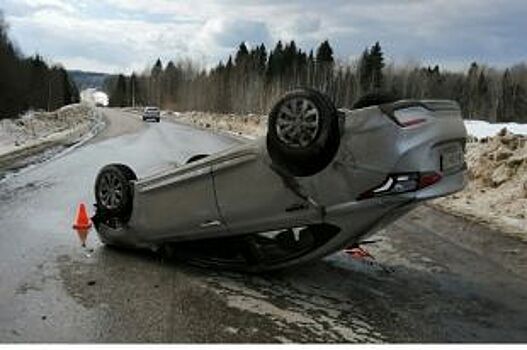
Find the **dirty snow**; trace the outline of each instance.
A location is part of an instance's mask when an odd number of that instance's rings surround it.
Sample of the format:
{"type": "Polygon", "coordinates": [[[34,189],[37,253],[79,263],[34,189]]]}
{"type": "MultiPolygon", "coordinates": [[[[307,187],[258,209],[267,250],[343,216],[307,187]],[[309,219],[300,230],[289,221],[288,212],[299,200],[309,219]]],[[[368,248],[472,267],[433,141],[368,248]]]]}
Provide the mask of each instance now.
{"type": "Polygon", "coordinates": [[[503,231],[518,235],[527,241],[527,136],[513,134],[504,129],[498,135],[488,138],[483,138],[479,141],[468,143],[466,157],[468,168],[469,183],[464,190],[448,197],[435,200],[434,204],[450,212],[457,213],[488,224],[503,231]]]}
{"type": "Polygon", "coordinates": [[[42,151],[47,145],[51,146],[59,144],[70,144],[75,142],[91,131],[95,126],[101,123],[101,117],[97,111],[91,106],[84,104],[74,104],[62,108],[53,112],[30,111],[16,119],[6,119],[0,120],[0,165],[6,161],[9,161],[18,156],[26,156],[30,154],[35,150],[42,151]]]}

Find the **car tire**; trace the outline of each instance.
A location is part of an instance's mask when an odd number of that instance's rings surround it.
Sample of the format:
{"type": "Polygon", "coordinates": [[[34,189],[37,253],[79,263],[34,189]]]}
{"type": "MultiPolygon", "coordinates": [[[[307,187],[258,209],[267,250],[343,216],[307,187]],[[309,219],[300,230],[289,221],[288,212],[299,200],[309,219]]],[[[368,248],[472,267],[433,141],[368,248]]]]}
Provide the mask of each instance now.
{"type": "Polygon", "coordinates": [[[337,109],[329,97],[313,89],[299,89],[288,93],[279,100],[271,110],[268,121],[267,149],[274,165],[287,174],[299,177],[311,176],[325,169],[334,158],[337,152],[340,142],[340,134],[337,109]]]}
{"type": "Polygon", "coordinates": [[[102,218],[117,218],[122,221],[126,221],[130,216],[132,211],[133,197],[133,187],[130,181],[137,180],[137,177],[131,168],[122,164],[111,164],[102,168],[97,176],[95,183],[95,194],[98,212],[99,210],[102,218]]]}

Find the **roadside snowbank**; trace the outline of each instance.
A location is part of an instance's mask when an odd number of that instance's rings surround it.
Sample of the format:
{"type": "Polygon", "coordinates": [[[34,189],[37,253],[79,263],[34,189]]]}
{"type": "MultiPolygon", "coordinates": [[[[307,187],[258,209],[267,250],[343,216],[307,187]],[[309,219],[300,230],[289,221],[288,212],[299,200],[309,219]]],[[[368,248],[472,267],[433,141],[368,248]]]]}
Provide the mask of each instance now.
{"type": "MultiPolygon", "coordinates": [[[[502,231],[517,235],[527,240],[527,125],[512,123],[491,124],[487,122],[470,120],[465,122],[469,135],[474,137],[467,145],[466,159],[469,169],[468,173],[469,183],[463,191],[450,196],[432,201],[432,205],[457,215],[465,216],[486,224],[502,231]]],[[[267,117],[256,115],[227,115],[198,112],[179,113],[175,112],[165,112],[164,116],[174,120],[214,131],[221,131],[253,138],[265,135],[266,131],[267,117]]]]}
{"type": "Polygon", "coordinates": [[[520,236],[527,241],[527,136],[513,134],[504,129],[498,135],[488,138],[484,138],[477,142],[469,142],[467,146],[466,159],[468,166],[469,183],[464,190],[451,196],[435,200],[434,204],[447,211],[463,215],[486,223],[499,229],[520,236]]]}
{"type": "Polygon", "coordinates": [[[16,119],[5,119],[0,121],[0,167],[9,166],[11,162],[24,157],[29,156],[54,146],[64,145],[64,146],[76,143],[102,123],[102,117],[94,108],[85,104],[77,104],[64,107],[54,112],[40,112],[31,111],[16,119]]]}

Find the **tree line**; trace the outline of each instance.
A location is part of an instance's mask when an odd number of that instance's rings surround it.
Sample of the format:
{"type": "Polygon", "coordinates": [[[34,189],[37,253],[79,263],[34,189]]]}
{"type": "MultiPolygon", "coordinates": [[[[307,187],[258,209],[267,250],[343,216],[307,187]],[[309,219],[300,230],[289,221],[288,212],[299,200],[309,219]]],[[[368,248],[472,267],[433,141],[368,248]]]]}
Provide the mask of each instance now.
{"type": "Polygon", "coordinates": [[[30,109],[54,110],[62,106],[79,101],[79,94],[77,88],[71,81],[65,69],[59,66],[49,66],[41,56],[24,57],[8,36],[8,27],[0,11],[0,119],[7,118],[13,118],[30,109]]]}
{"type": "Polygon", "coordinates": [[[416,64],[401,66],[386,63],[381,46],[378,42],[366,49],[356,61],[347,63],[339,62],[335,57],[330,43],[326,40],[313,51],[305,52],[292,41],[284,44],[280,40],[269,53],[263,44],[250,48],[244,43],[240,44],[235,54],[211,69],[203,69],[189,60],[174,62],[170,61],[165,67],[159,58],[152,68],[140,74],[135,73],[130,76],[119,75],[111,78],[105,84],[112,106],[153,105],[176,110],[199,110],[226,113],[266,113],[277,98],[286,91],[302,86],[315,88],[328,93],[339,107],[351,107],[364,94],[375,92],[389,94],[398,98],[433,99],[450,99],[458,101],[462,109],[463,117],[469,119],[484,119],[495,122],[512,121],[527,122],[527,68],[524,63],[502,70],[479,64],[474,61],[466,72],[441,71],[439,66],[425,67],[416,64]]]}

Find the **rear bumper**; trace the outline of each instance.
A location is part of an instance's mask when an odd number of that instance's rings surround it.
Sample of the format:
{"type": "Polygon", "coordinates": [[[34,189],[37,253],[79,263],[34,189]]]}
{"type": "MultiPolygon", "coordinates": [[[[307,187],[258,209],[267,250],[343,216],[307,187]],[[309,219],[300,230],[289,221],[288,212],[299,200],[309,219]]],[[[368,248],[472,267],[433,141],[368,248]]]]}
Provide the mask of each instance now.
{"type": "Polygon", "coordinates": [[[426,188],[417,191],[393,195],[389,195],[341,204],[327,208],[326,223],[332,224],[341,228],[341,232],[327,244],[318,251],[312,254],[322,256],[341,249],[350,243],[357,242],[364,239],[390,224],[409,212],[419,205],[423,201],[445,196],[462,190],[467,185],[466,169],[443,177],[439,182],[426,188]]]}
{"type": "Polygon", "coordinates": [[[144,115],[142,116],[143,120],[156,120],[160,119],[160,116],[158,115],[144,115]]]}
{"type": "Polygon", "coordinates": [[[438,183],[415,192],[415,199],[419,201],[428,200],[440,197],[449,195],[457,192],[463,190],[467,183],[466,166],[463,170],[443,177],[438,183]]]}

